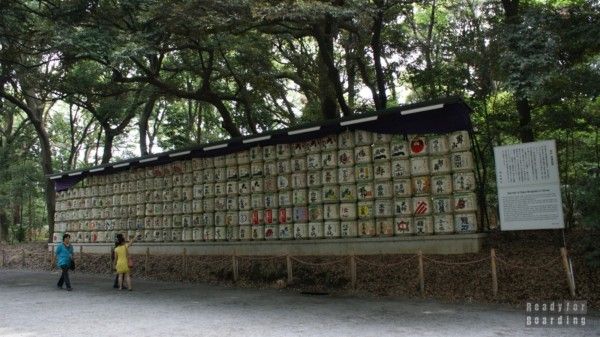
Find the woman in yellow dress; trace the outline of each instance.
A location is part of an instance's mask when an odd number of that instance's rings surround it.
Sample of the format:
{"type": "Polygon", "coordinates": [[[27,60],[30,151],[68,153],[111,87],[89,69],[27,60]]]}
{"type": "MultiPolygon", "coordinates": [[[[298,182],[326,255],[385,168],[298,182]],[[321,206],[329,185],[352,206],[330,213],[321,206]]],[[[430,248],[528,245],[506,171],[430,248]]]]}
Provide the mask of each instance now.
{"type": "Polygon", "coordinates": [[[114,250],[115,256],[115,269],[118,276],[118,282],[119,290],[122,290],[123,284],[123,279],[125,278],[127,289],[131,291],[132,289],[131,284],[129,260],[128,248],[132,245],[135,240],[134,236],[130,242],[126,242],[123,236],[118,236],[117,242],[117,246],[114,250]]]}

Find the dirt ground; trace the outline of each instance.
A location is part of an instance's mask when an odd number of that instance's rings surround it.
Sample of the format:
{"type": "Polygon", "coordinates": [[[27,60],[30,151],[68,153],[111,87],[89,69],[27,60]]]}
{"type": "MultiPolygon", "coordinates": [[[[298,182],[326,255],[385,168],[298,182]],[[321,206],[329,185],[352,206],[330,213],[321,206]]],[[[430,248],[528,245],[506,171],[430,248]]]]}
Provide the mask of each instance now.
{"type": "Polygon", "coordinates": [[[57,290],[58,273],[9,270],[0,270],[0,335],[10,337],[39,336],[177,336],[320,336],[324,337],[337,336],[464,336],[600,336],[597,313],[587,314],[585,327],[555,328],[527,328],[525,311],[503,304],[445,303],[429,299],[411,299],[395,297],[376,298],[357,295],[307,295],[291,289],[253,289],[196,283],[165,282],[134,279],[134,291],[112,290],[112,278],[108,275],[94,275],[73,271],[71,278],[74,291],[57,290]]]}

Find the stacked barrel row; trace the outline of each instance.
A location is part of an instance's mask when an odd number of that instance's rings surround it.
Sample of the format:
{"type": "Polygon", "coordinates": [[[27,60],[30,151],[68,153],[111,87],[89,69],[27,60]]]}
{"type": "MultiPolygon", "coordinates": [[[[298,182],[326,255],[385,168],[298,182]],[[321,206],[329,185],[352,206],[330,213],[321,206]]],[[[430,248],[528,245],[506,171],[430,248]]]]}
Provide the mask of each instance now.
{"type": "Polygon", "coordinates": [[[198,158],[147,168],[140,168],[109,175],[91,176],[69,190],[58,193],[56,218],[57,240],[63,231],[76,233],[75,240],[81,242],[99,242],[112,241],[116,232],[138,233],[139,239],[150,242],[181,241],[304,239],[469,233],[477,230],[477,207],[474,161],[468,132],[460,131],[445,135],[417,135],[407,136],[381,134],[358,130],[298,143],[269,145],[216,157],[198,158]]]}

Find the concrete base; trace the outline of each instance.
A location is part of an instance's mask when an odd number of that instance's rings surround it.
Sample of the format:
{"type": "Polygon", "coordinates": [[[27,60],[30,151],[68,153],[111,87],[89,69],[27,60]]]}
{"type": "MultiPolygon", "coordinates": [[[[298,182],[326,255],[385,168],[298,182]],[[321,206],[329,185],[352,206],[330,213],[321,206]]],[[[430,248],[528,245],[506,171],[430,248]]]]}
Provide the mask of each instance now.
{"type": "MultiPolygon", "coordinates": [[[[187,255],[224,255],[253,256],[274,256],[281,255],[302,256],[337,255],[341,256],[354,255],[409,254],[413,254],[420,250],[425,254],[455,254],[476,253],[480,251],[483,241],[487,234],[482,233],[474,234],[448,235],[414,236],[400,236],[380,238],[326,239],[318,240],[293,240],[287,241],[281,240],[267,241],[205,242],[186,242],[158,243],[136,242],[130,249],[131,254],[145,254],[147,249],[154,255],[169,255],[182,254],[185,247],[187,255]]],[[[73,243],[75,252],[109,254],[115,244],[103,243],[73,243]]]]}

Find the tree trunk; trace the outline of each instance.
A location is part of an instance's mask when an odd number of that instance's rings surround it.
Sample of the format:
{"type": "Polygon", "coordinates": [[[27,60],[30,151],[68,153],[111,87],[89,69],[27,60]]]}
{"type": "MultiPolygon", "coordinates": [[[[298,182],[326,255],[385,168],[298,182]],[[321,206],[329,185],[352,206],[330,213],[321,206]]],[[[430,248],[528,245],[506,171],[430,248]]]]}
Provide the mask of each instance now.
{"type": "Polygon", "coordinates": [[[112,150],[115,134],[109,129],[105,129],[105,136],[103,144],[104,150],[103,148],[103,153],[101,163],[101,165],[110,163],[109,162],[112,157],[112,150]]]}
{"type": "Polygon", "coordinates": [[[4,209],[0,209],[0,242],[7,242],[8,240],[8,232],[9,227],[8,218],[6,214],[4,209]]]}
{"type": "MultiPolygon", "coordinates": [[[[44,175],[49,175],[53,173],[51,148],[48,134],[42,123],[42,113],[39,113],[40,119],[30,118],[30,119],[36,131],[40,141],[41,151],[40,161],[44,175]]],[[[45,198],[47,209],[47,216],[49,235],[49,242],[52,242],[52,236],[54,232],[54,226],[55,204],[56,194],[54,184],[49,178],[45,178],[45,198]]]]}
{"type": "Polygon", "coordinates": [[[522,142],[533,142],[535,139],[532,125],[531,120],[531,108],[528,99],[522,95],[515,93],[515,98],[517,101],[517,109],[519,116],[519,136],[522,142]]]}
{"type": "Polygon", "coordinates": [[[379,110],[385,109],[387,105],[387,97],[386,92],[385,77],[381,61],[382,52],[381,33],[383,26],[383,1],[375,1],[378,7],[378,11],[373,26],[373,35],[371,41],[371,46],[373,53],[375,70],[376,72],[376,78],[378,94],[378,99],[376,102],[376,109],[379,110]]]}
{"type": "Polygon", "coordinates": [[[148,123],[151,115],[154,109],[155,103],[158,97],[154,92],[148,99],[148,100],[145,104],[140,117],[139,126],[139,134],[140,138],[139,140],[140,150],[141,156],[145,156],[149,154],[147,142],[148,134],[148,123]]]}

